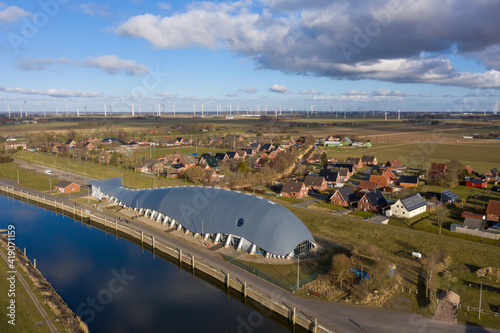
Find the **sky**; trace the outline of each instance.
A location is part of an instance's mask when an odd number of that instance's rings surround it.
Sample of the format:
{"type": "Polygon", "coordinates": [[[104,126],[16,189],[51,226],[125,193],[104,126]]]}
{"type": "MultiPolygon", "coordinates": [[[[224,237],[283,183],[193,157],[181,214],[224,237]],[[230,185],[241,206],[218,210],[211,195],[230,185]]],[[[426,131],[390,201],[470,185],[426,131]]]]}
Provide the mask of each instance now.
{"type": "Polygon", "coordinates": [[[0,113],[10,108],[15,113],[26,103],[28,111],[41,111],[44,104],[48,112],[85,110],[103,113],[105,104],[115,112],[139,111],[150,112],[160,107],[162,112],[185,111],[269,110],[280,108],[284,110],[335,110],[468,111],[491,111],[500,99],[500,1],[494,0],[370,0],[307,0],[173,1],[120,0],[97,2],[63,0],[11,1],[0,0],[0,113]]]}

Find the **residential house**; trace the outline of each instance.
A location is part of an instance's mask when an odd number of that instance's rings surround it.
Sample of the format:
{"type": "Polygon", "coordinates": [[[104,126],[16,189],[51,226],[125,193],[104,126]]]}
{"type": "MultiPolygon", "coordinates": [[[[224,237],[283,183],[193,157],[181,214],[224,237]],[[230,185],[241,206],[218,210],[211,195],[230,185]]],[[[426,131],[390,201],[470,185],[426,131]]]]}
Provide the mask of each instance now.
{"type": "Polygon", "coordinates": [[[427,208],[427,203],[418,192],[414,194],[410,194],[400,199],[395,203],[391,207],[391,211],[392,215],[403,218],[411,218],[415,216],[425,212],[427,208]]]}
{"type": "Polygon", "coordinates": [[[361,159],[360,158],[352,157],[348,157],[346,160],[347,163],[349,163],[353,164],[356,169],[361,168],[364,166],[364,165],[361,159]]]}
{"type": "Polygon", "coordinates": [[[216,169],[218,168],[220,160],[218,158],[210,156],[205,159],[205,164],[210,167],[208,168],[216,169]]]}
{"type": "Polygon", "coordinates": [[[77,142],[73,139],[68,139],[65,144],[67,146],[70,148],[74,148],[77,144],[77,142]]]}
{"type": "Polygon", "coordinates": [[[308,189],[309,190],[315,190],[321,192],[326,190],[327,188],[327,183],[324,177],[312,175],[307,175],[304,182],[308,189]]]}
{"type": "Polygon", "coordinates": [[[385,166],[393,171],[403,171],[407,168],[404,166],[403,166],[400,160],[394,159],[396,160],[389,160],[385,165],[385,166]]]}
{"type": "Polygon", "coordinates": [[[340,182],[339,176],[338,172],[333,172],[327,169],[321,169],[319,173],[319,177],[323,177],[329,186],[333,186],[335,184],[340,182]]]}
{"type": "Polygon", "coordinates": [[[487,181],[479,179],[468,179],[470,180],[466,180],[466,187],[481,188],[486,188],[488,183],[487,181]]]}
{"type": "Polygon", "coordinates": [[[351,174],[350,174],[348,169],[346,168],[330,168],[329,170],[332,172],[337,172],[338,174],[339,179],[337,180],[340,182],[344,182],[348,180],[349,180],[351,174]]]}
{"type": "Polygon", "coordinates": [[[226,154],[227,155],[229,159],[240,159],[240,158],[239,154],[235,151],[227,151],[226,154]]]}
{"type": "Polygon", "coordinates": [[[205,175],[204,182],[207,183],[212,183],[216,182],[220,180],[219,175],[213,170],[205,170],[205,175]]]}
{"type": "Polygon", "coordinates": [[[434,175],[445,174],[447,171],[447,164],[445,163],[432,162],[430,167],[429,172],[430,175],[434,175]]]}
{"type": "Polygon", "coordinates": [[[376,212],[382,211],[383,209],[387,207],[388,204],[381,191],[375,189],[367,193],[358,201],[357,205],[357,209],[365,211],[376,212]]]}
{"type": "Polygon", "coordinates": [[[134,168],[136,172],[147,173],[153,173],[153,168],[154,166],[158,161],[154,159],[147,159],[142,166],[134,168]]]}
{"type": "Polygon", "coordinates": [[[452,203],[457,201],[459,197],[458,195],[454,193],[449,190],[445,190],[440,192],[440,201],[447,204],[452,203]]]}
{"type": "Polygon", "coordinates": [[[27,143],[25,142],[21,142],[11,141],[3,144],[3,149],[9,150],[26,149],[27,147],[27,143]]]}
{"type": "Polygon", "coordinates": [[[319,163],[320,161],[320,154],[316,153],[314,154],[313,154],[307,159],[306,160],[307,163],[319,163]]]}
{"type": "Polygon", "coordinates": [[[369,181],[377,184],[377,188],[382,188],[386,187],[390,185],[390,180],[384,175],[370,175],[369,181]]]}
{"type": "Polygon", "coordinates": [[[500,201],[494,200],[490,200],[486,211],[486,219],[490,221],[494,221],[496,222],[500,221],[500,201]]]}
{"type": "Polygon", "coordinates": [[[54,189],[59,192],[62,193],[72,193],[79,192],[81,188],[82,187],[78,184],[72,182],[66,181],[59,181],[54,185],[54,189]]]}
{"type": "Polygon", "coordinates": [[[355,168],[353,164],[349,163],[333,163],[328,165],[334,168],[347,168],[348,170],[348,177],[351,177],[353,174],[355,170],[355,168]]]}
{"type": "Polygon", "coordinates": [[[240,159],[245,159],[247,155],[248,155],[246,150],[238,150],[237,153],[240,159]]]}
{"type": "Polygon", "coordinates": [[[361,159],[363,164],[363,165],[370,166],[374,166],[378,165],[378,161],[376,157],[377,156],[371,155],[363,155],[361,159]]]}
{"type": "Polygon", "coordinates": [[[261,147],[261,144],[258,142],[253,142],[249,144],[249,145],[254,152],[257,151],[259,151],[261,147]]]}
{"type": "Polygon", "coordinates": [[[308,196],[308,191],[306,186],[304,182],[291,181],[287,181],[284,186],[281,192],[281,196],[295,198],[303,198],[307,196],[308,196]]]}
{"type": "Polygon", "coordinates": [[[388,179],[390,184],[393,184],[397,177],[391,169],[387,168],[383,171],[382,175],[383,175],[388,179]]]}
{"type": "Polygon", "coordinates": [[[462,170],[462,171],[466,171],[468,173],[466,174],[473,175],[474,173],[474,172],[473,168],[469,165],[465,166],[464,167],[462,170]]]}
{"type": "Polygon", "coordinates": [[[500,181],[500,171],[497,169],[499,168],[494,168],[490,170],[484,175],[484,177],[485,181],[490,182],[495,182],[500,181]]]}
{"type": "Polygon", "coordinates": [[[228,159],[229,158],[226,153],[217,153],[215,154],[215,158],[216,158],[220,161],[224,161],[228,159]]]}
{"type": "Polygon", "coordinates": [[[56,143],[52,145],[52,153],[57,154],[61,154],[63,151],[63,147],[60,143],[56,143]]]}
{"type": "Polygon", "coordinates": [[[347,207],[351,206],[353,203],[357,202],[358,198],[357,197],[353,191],[352,187],[343,187],[334,192],[332,196],[330,198],[330,202],[335,205],[347,207]]]}
{"type": "Polygon", "coordinates": [[[398,181],[399,186],[404,187],[418,187],[418,176],[413,176],[401,175],[398,181]]]}
{"type": "Polygon", "coordinates": [[[373,190],[378,189],[378,186],[376,182],[369,181],[363,180],[361,180],[358,186],[358,189],[361,190],[373,190]]]}
{"type": "Polygon", "coordinates": [[[486,227],[486,220],[484,219],[480,219],[471,217],[467,217],[464,219],[463,226],[465,228],[475,230],[484,230],[486,227]]]}

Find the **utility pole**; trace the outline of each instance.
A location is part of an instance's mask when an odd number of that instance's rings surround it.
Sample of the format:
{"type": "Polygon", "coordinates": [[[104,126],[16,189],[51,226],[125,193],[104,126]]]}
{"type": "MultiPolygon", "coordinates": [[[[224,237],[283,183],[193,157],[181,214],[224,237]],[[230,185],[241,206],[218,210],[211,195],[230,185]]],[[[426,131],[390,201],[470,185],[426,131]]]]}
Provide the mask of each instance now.
{"type": "Polygon", "coordinates": [[[481,317],[481,309],[482,293],[482,282],[481,280],[480,291],[479,305],[478,314],[478,319],[482,318],[481,317]]]}
{"type": "Polygon", "coordinates": [[[300,261],[300,257],[298,252],[297,257],[298,261],[297,270],[297,289],[299,289],[300,285],[299,280],[300,282],[299,275],[300,261]]]}

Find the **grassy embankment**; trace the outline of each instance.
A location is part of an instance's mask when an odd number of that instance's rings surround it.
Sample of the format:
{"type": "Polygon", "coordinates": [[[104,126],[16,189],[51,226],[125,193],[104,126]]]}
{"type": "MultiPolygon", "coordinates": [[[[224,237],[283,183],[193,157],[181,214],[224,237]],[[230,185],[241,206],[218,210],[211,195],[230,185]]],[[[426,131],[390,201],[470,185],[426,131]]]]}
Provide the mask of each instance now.
{"type": "MultiPolygon", "coordinates": [[[[8,317],[5,315],[6,309],[9,304],[10,299],[7,294],[9,287],[9,281],[5,279],[8,277],[7,271],[9,271],[7,263],[0,257],[0,307],[2,310],[2,318],[0,321],[0,332],[21,332],[25,333],[36,332],[50,332],[50,331],[43,318],[19,280],[16,284],[15,298],[16,302],[16,317],[15,326],[8,324],[8,317]]],[[[55,320],[56,318],[51,310],[45,303],[41,294],[33,285],[30,279],[26,277],[25,273],[19,269],[20,275],[28,284],[31,290],[40,302],[47,313],[60,332],[64,332],[64,327],[60,322],[55,320]]],[[[6,250],[2,247],[1,251],[6,255],[6,250]]]]}

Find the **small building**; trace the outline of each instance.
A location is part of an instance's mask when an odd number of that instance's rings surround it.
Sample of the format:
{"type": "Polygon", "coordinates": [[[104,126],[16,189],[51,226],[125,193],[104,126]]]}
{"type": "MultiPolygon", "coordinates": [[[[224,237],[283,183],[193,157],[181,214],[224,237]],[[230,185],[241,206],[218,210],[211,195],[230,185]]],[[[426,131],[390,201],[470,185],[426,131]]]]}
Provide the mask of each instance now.
{"type": "Polygon", "coordinates": [[[334,192],[332,196],[330,198],[330,202],[335,205],[347,207],[351,206],[351,205],[359,200],[353,191],[352,187],[343,187],[334,192]]]}
{"type": "Polygon", "coordinates": [[[494,168],[490,170],[484,175],[485,177],[485,181],[490,182],[495,182],[500,180],[500,171],[496,168],[494,168]]]}
{"type": "Polygon", "coordinates": [[[432,162],[429,171],[430,176],[431,175],[445,174],[447,170],[447,164],[445,163],[432,162]]]}
{"type": "Polygon", "coordinates": [[[54,185],[54,189],[59,192],[62,193],[73,193],[78,192],[81,190],[81,186],[78,184],[72,182],[66,181],[60,181],[54,185]]]}
{"type": "Polygon", "coordinates": [[[374,212],[378,212],[383,210],[388,204],[385,198],[382,193],[378,190],[372,190],[364,195],[358,202],[357,207],[358,211],[359,210],[374,212]]]}
{"type": "Polygon", "coordinates": [[[339,173],[337,172],[333,172],[327,169],[321,169],[319,175],[319,176],[324,178],[328,186],[329,185],[333,185],[339,182],[340,182],[339,175],[339,173]]]}
{"type": "Polygon", "coordinates": [[[487,181],[478,179],[468,179],[470,180],[466,180],[466,185],[467,187],[480,188],[486,188],[488,183],[487,181]]]}
{"type": "Polygon", "coordinates": [[[457,201],[459,197],[458,195],[454,193],[449,190],[445,190],[440,193],[440,201],[444,202],[442,203],[448,203],[446,204],[452,203],[457,201]]]}
{"type": "Polygon", "coordinates": [[[386,187],[390,185],[390,180],[384,175],[370,175],[369,182],[373,182],[377,184],[377,188],[382,188],[386,187]]]}
{"type": "Polygon", "coordinates": [[[378,189],[378,186],[376,182],[371,181],[361,180],[358,186],[358,189],[363,190],[373,190],[378,189]]]}
{"type": "Polygon", "coordinates": [[[418,192],[415,194],[411,194],[404,197],[400,199],[395,203],[391,207],[391,211],[392,215],[403,218],[411,218],[415,216],[425,212],[427,208],[427,204],[425,200],[421,196],[418,192]]]}
{"type": "Polygon", "coordinates": [[[375,155],[363,155],[361,159],[363,164],[367,166],[374,166],[378,165],[378,161],[375,155]]]}
{"type": "Polygon", "coordinates": [[[294,198],[298,198],[299,199],[308,196],[308,191],[306,186],[304,182],[291,181],[287,181],[284,186],[281,192],[281,196],[294,198]]]}
{"type": "Polygon", "coordinates": [[[304,182],[308,190],[315,190],[321,192],[326,190],[327,188],[327,183],[324,177],[312,175],[309,175],[305,177],[305,181],[304,182]]]}
{"type": "Polygon", "coordinates": [[[390,160],[384,165],[388,168],[394,171],[403,171],[407,168],[401,163],[401,161],[396,159],[394,160],[390,160]]]}
{"type": "Polygon", "coordinates": [[[418,187],[418,176],[409,176],[403,175],[400,177],[398,182],[401,187],[418,187]]]}
{"type": "Polygon", "coordinates": [[[490,221],[494,221],[496,222],[500,221],[500,201],[494,200],[490,200],[486,211],[486,219],[490,221]]]}

